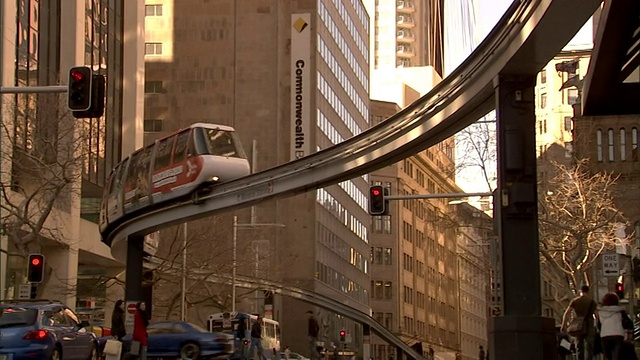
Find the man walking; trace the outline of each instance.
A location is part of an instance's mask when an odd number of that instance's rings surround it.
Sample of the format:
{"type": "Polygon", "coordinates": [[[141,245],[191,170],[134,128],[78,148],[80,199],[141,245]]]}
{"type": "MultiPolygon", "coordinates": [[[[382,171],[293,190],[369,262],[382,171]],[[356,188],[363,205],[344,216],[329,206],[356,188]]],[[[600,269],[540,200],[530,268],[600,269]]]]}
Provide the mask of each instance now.
{"type": "Polygon", "coordinates": [[[262,316],[258,315],[256,320],[253,324],[251,328],[251,342],[249,355],[252,359],[254,355],[254,348],[257,347],[258,353],[260,357],[260,360],[266,360],[263,349],[261,341],[262,323],[262,316]]]}
{"type": "Polygon", "coordinates": [[[306,312],[309,316],[308,321],[308,333],[309,343],[310,359],[315,360],[319,359],[319,355],[317,349],[317,344],[319,333],[319,326],[318,322],[314,316],[313,312],[310,310],[306,312]]]}
{"type": "Polygon", "coordinates": [[[561,327],[561,332],[566,332],[570,313],[575,311],[575,316],[584,318],[585,320],[582,333],[575,336],[577,341],[576,347],[577,357],[578,360],[593,360],[593,356],[595,332],[594,321],[593,316],[597,306],[597,304],[589,294],[589,286],[583,285],[580,291],[580,295],[572,300],[563,315],[561,327]]]}

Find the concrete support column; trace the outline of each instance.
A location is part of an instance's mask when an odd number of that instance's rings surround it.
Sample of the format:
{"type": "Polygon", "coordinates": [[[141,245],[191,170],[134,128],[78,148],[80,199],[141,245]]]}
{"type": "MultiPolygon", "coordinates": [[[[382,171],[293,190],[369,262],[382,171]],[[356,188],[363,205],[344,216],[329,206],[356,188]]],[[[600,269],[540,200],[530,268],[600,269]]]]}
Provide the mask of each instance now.
{"type": "Polygon", "coordinates": [[[143,301],[142,283],[143,277],[143,250],[144,236],[129,236],[127,240],[127,259],[126,270],[125,293],[125,302],[132,302],[143,301]]]}
{"type": "Polygon", "coordinates": [[[523,358],[541,360],[555,358],[555,339],[553,319],[541,317],[540,268],[537,211],[537,187],[535,129],[535,100],[534,95],[535,75],[521,76],[501,75],[495,80],[498,140],[498,192],[494,206],[496,226],[501,245],[502,255],[503,316],[494,318],[490,328],[490,352],[494,360],[507,360],[523,358]]]}
{"type": "Polygon", "coordinates": [[[58,247],[48,247],[37,250],[46,255],[45,264],[46,271],[43,283],[38,284],[38,290],[37,294],[39,298],[51,299],[60,301],[71,308],[75,308],[76,304],[76,290],[78,271],[78,251],[77,247],[71,247],[62,246],[58,247]]]}

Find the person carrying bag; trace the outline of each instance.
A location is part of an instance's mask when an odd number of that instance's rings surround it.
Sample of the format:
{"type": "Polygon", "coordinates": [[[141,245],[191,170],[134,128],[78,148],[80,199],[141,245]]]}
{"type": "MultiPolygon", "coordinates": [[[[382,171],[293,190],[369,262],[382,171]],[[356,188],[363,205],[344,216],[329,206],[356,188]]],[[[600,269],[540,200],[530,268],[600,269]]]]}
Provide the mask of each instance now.
{"type": "Polygon", "coordinates": [[[580,290],[580,295],[572,300],[563,315],[561,326],[561,332],[567,332],[576,339],[577,360],[592,360],[594,352],[595,330],[593,317],[597,304],[589,295],[589,286],[583,285],[580,290]],[[573,310],[575,316],[567,327],[569,316],[573,310]]]}

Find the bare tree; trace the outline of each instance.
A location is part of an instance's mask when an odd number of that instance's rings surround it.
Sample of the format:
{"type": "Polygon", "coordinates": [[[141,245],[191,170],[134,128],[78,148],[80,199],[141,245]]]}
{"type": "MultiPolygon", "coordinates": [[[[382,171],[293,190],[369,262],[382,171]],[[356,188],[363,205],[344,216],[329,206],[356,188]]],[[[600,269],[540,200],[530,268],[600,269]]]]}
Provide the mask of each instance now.
{"type": "Polygon", "coordinates": [[[495,112],[492,112],[487,115],[477,122],[472,124],[461,131],[456,136],[456,165],[455,169],[457,178],[461,177],[464,182],[466,175],[473,173],[473,179],[481,178],[487,190],[492,191],[495,189],[497,182],[497,152],[496,121],[495,112]]]}
{"type": "MultiPolygon", "coordinates": [[[[189,223],[186,241],[184,235],[184,224],[162,232],[160,249],[153,259],[154,274],[152,283],[154,294],[154,317],[167,319],[180,317],[182,290],[182,278],[186,278],[185,304],[191,314],[197,311],[199,319],[204,319],[212,312],[232,310],[232,287],[220,283],[219,278],[229,279],[233,270],[233,258],[232,223],[227,216],[217,216],[189,223]],[[187,259],[186,266],[183,270],[183,256],[186,250],[187,259]]],[[[256,249],[254,239],[277,237],[278,228],[243,229],[242,234],[238,234],[236,244],[236,271],[239,276],[249,276],[261,278],[278,279],[284,270],[276,260],[276,254],[270,249],[256,249]],[[261,269],[260,274],[255,273],[257,263],[269,269],[261,269]]],[[[237,287],[236,300],[253,304],[256,290],[265,289],[244,289],[237,287]]],[[[242,305],[237,308],[242,311],[242,305]]]]}
{"type": "Polygon", "coordinates": [[[629,222],[618,209],[614,201],[614,185],[618,177],[610,173],[589,173],[586,160],[577,160],[574,165],[562,165],[552,161],[556,174],[545,186],[539,186],[539,228],[541,255],[544,261],[557,275],[556,279],[566,280],[562,288],[568,290],[561,298],[572,296],[581,284],[594,281],[592,270],[598,256],[606,250],[614,249],[618,245],[626,245],[630,239],[623,232],[629,222]]]}

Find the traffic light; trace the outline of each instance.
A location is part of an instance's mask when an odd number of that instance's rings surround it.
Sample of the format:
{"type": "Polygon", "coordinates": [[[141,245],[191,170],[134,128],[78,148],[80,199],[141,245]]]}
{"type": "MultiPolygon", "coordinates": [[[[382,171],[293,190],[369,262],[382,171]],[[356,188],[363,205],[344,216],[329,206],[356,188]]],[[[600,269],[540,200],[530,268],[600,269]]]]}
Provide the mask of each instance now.
{"type": "Polygon", "coordinates": [[[28,261],[28,270],[27,277],[29,282],[35,283],[39,283],[43,281],[44,277],[44,271],[45,259],[44,255],[40,254],[30,254],[28,261]]]}
{"type": "Polygon", "coordinates": [[[339,334],[340,336],[340,342],[345,342],[346,340],[346,331],[344,330],[340,330],[339,334]]]}
{"type": "Polygon", "coordinates": [[[68,107],[72,112],[74,117],[79,118],[91,118],[100,117],[104,114],[105,78],[103,75],[93,74],[91,68],[84,66],[78,66],[70,69],[69,73],[68,92],[68,107]]]}
{"type": "Polygon", "coordinates": [[[68,93],[68,108],[72,111],[86,111],[90,109],[92,102],[92,91],[93,73],[90,67],[82,66],[76,66],[78,67],[73,67],[69,70],[68,93]]]}
{"type": "Polygon", "coordinates": [[[374,185],[370,187],[369,194],[369,211],[370,215],[385,215],[387,210],[387,201],[385,198],[385,189],[380,185],[374,185]]]}
{"type": "Polygon", "coordinates": [[[624,284],[620,282],[617,282],[615,285],[615,291],[619,298],[620,299],[624,299],[624,284]]]}

